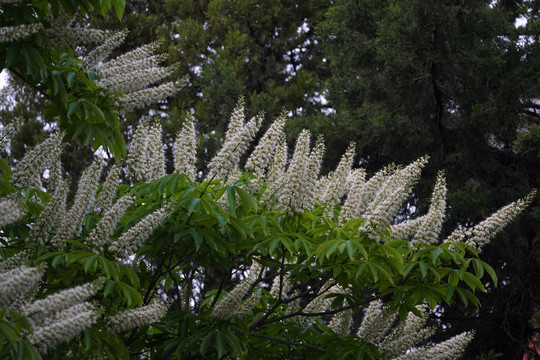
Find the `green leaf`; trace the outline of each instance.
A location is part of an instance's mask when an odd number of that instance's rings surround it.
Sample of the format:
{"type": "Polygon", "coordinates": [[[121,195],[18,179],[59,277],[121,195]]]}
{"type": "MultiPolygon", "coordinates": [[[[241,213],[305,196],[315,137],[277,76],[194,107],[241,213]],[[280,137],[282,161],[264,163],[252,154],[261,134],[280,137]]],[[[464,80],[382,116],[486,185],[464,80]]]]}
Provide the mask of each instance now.
{"type": "Polygon", "coordinates": [[[439,248],[437,248],[432,251],[431,256],[433,264],[435,264],[438,258],[441,254],[443,251],[443,249],[439,248]]]}
{"type": "Polygon", "coordinates": [[[81,104],[80,100],[77,100],[70,102],[68,106],[68,110],[67,115],[70,116],[80,109],[81,105],[81,104]]]}
{"type": "Polygon", "coordinates": [[[220,358],[224,355],[225,351],[224,340],[222,333],[219,331],[217,331],[216,334],[216,344],[215,342],[217,353],[218,351],[218,358],[220,358]]]}

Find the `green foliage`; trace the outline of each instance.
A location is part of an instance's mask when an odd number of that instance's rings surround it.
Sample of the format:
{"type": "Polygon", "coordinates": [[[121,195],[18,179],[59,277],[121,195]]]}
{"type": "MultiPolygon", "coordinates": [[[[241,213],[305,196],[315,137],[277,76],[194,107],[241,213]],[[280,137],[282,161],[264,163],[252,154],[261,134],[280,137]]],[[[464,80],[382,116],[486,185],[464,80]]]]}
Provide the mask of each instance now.
{"type": "Polygon", "coordinates": [[[96,11],[105,14],[113,8],[120,20],[125,6],[125,0],[82,0],[60,1],[50,1],[32,2],[26,1],[14,4],[5,4],[1,6],[2,26],[14,26],[40,23],[44,28],[37,33],[18,41],[0,42],[0,63],[3,69],[8,69],[22,79],[29,85],[34,87],[49,101],[45,111],[45,117],[57,117],[60,128],[68,132],[68,140],[77,139],[81,145],[86,146],[92,143],[95,150],[100,146],[110,150],[117,158],[125,157],[125,145],[120,129],[117,115],[113,111],[113,104],[111,98],[103,94],[102,90],[93,83],[97,79],[94,73],[84,70],[84,63],[73,56],[73,51],[68,47],[60,49],[52,47],[45,30],[50,27],[51,18],[58,16],[61,10],[73,15],[79,10],[85,13],[96,11]]]}
{"type": "MultiPolygon", "coordinates": [[[[105,286],[94,296],[104,315],[94,326],[54,350],[54,357],[61,357],[69,351],[74,356],[95,356],[109,358],[128,358],[149,350],[152,358],[170,357],[174,358],[238,356],[244,358],[303,358],[316,352],[321,359],[341,358],[379,359],[376,348],[353,335],[343,338],[324,325],[331,314],[350,307],[357,313],[374,295],[380,297],[404,319],[409,311],[418,312],[415,306],[427,301],[432,308],[443,302],[452,303],[455,293],[467,304],[479,305],[476,290],[485,291],[482,280],[486,273],[496,283],[494,270],[479,259],[474,251],[461,243],[414,247],[408,241],[392,240],[382,243],[380,239],[388,240],[389,233],[378,234],[360,231],[362,219],[352,220],[342,226],[323,216],[325,206],[316,206],[313,211],[290,215],[270,210],[259,202],[259,195],[251,195],[240,186],[251,181],[246,173],[234,185],[226,186],[219,181],[192,182],[180,174],[171,174],[153,182],[120,187],[117,195],[134,194],[135,202],[124,215],[109,241],[114,242],[123,233],[147,215],[166,204],[173,207],[167,218],[130,260],[122,261],[106,249],[94,249],[85,243],[85,238],[101,218],[93,213],[86,217],[81,236],[68,240],[66,249],[54,250],[48,243],[37,245],[27,241],[25,237],[32,223],[49,200],[49,194],[33,189],[25,190],[25,206],[28,212],[24,220],[2,229],[2,255],[5,260],[24,250],[30,255],[25,263],[34,266],[46,262],[47,268],[37,298],[100,278],[106,278],[105,286]],[[267,271],[258,275],[252,289],[261,296],[254,307],[244,315],[221,320],[212,314],[218,299],[223,299],[233,278],[241,275],[247,265],[259,262],[267,271]],[[106,326],[106,318],[128,308],[137,307],[164,296],[174,302],[163,322],[139,327],[124,333],[114,333],[106,326]],[[306,313],[305,308],[329,282],[348,289],[348,293],[330,294],[333,310],[320,313],[306,313]],[[290,299],[270,294],[271,278],[291,276],[301,300],[300,307],[294,307],[290,299]],[[219,198],[228,197],[228,208],[220,206],[219,198]],[[200,289],[190,294],[192,288],[200,289]]],[[[0,333],[6,350],[16,353],[21,346],[36,351],[21,338],[21,329],[3,321],[0,333]]]]}

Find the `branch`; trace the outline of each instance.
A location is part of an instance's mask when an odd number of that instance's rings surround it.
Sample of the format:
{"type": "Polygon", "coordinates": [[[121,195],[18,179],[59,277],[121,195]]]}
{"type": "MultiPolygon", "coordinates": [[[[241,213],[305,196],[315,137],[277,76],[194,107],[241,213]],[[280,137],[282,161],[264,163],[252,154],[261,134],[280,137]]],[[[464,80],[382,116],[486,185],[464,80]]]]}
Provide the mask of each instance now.
{"type": "Polygon", "coordinates": [[[270,340],[289,345],[299,346],[303,346],[308,348],[322,352],[326,352],[326,350],[322,348],[313,345],[302,343],[290,341],[270,336],[249,332],[249,336],[257,337],[265,339],[270,340]]]}

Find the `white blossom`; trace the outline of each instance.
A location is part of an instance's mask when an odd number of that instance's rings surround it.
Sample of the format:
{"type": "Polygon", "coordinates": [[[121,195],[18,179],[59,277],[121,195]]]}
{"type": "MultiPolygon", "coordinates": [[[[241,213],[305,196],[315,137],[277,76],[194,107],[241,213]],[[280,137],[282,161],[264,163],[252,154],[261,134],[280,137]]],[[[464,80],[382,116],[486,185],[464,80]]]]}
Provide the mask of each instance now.
{"type": "Polygon", "coordinates": [[[169,307],[170,303],[160,301],[155,299],[148,305],[123,311],[113,316],[107,317],[105,321],[113,332],[124,332],[143,325],[148,325],[159,321],[165,316],[169,307]]]}

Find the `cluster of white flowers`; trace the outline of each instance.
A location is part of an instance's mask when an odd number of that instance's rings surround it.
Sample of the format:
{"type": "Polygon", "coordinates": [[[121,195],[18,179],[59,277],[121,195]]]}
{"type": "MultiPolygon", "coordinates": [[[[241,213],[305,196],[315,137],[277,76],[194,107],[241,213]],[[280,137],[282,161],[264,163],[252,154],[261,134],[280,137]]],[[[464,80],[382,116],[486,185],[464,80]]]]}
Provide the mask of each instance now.
{"type": "Polygon", "coordinates": [[[86,328],[91,326],[97,322],[100,316],[100,311],[96,305],[86,302],[77,304],[53,315],[41,326],[34,326],[28,340],[43,354],[46,354],[49,350],[54,349],[57,345],[66,341],[77,335],[86,328]]]}
{"type": "Polygon", "coordinates": [[[16,164],[12,173],[12,185],[19,187],[25,187],[25,186],[38,188],[42,188],[41,177],[46,167],[55,163],[60,156],[61,152],[61,142],[64,135],[61,131],[53,134],[43,142],[37,145],[31,150],[27,151],[21,161],[16,164]]]}
{"type": "Polygon", "coordinates": [[[148,305],[123,311],[114,316],[108,316],[105,320],[108,325],[113,332],[124,332],[142,325],[154,323],[162,319],[166,314],[169,307],[170,303],[160,301],[155,299],[148,305]]]}
{"type": "Polygon", "coordinates": [[[284,133],[283,132],[287,118],[286,114],[283,114],[275,120],[268,129],[260,140],[258,144],[251,153],[244,168],[255,175],[260,179],[263,179],[267,169],[271,162],[275,149],[284,133]]]}
{"type": "Polygon", "coordinates": [[[525,197],[510,204],[502,208],[477,225],[470,229],[460,227],[453,232],[449,237],[444,240],[446,242],[464,241],[470,246],[479,251],[500,231],[518,215],[533,201],[536,196],[536,191],[533,191],[525,197]]]}
{"type": "Polygon", "coordinates": [[[395,323],[396,317],[396,313],[387,308],[382,308],[382,300],[373,300],[369,305],[365,312],[363,320],[357,332],[357,336],[362,339],[370,342],[374,344],[379,344],[385,337],[391,327],[395,323]]]}
{"type": "Polygon", "coordinates": [[[51,244],[58,249],[64,248],[66,240],[77,237],[80,233],[84,218],[94,208],[95,196],[99,183],[99,179],[102,167],[102,159],[98,157],[94,161],[91,166],[84,171],[80,178],[77,192],[73,204],[62,221],[55,235],[51,241],[51,244]]]}
{"type": "Polygon", "coordinates": [[[87,300],[96,294],[99,289],[104,285],[104,279],[98,279],[96,281],[68,289],[63,290],[57,293],[52,294],[43,299],[36,300],[32,303],[26,304],[20,308],[20,313],[26,317],[33,326],[42,326],[47,323],[49,318],[62,311],[87,300]]]}
{"type": "Polygon", "coordinates": [[[152,181],[162,177],[165,175],[165,165],[164,160],[165,156],[164,147],[162,140],[162,127],[160,123],[155,123],[150,126],[148,134],[148,145],[147,149],[148,157],[146,166],[146,170],[148,174],[148,179],[152,181]]]}
{"type": "Polygon", "coordinates": [[[126,163],[128,168],[127,172],[130,179],[135,182],[149,182],[157,179],[165,175],[164,145],[162,141],[162,125],[156,122],[150,125],[140,124],[136,129],[126,163]]]}
{"type": "Polygon", "coordinates": [[[117,190],[121,167],[117,163],[111,167],[111,168],[104,183],[97,199],[94,205],[94,209],[97,214],[104,214],[112,206],[112,202],[117,190]]]}
{"type": "Polygon", "coordinates": [[[279,191],[277,202],[278,200],[280,210],[286,213],[302,212],[303,210],[302,206],[305,192],[306,174],[307,165],[309,160],[310,148],[310,132],[306,130],[303,130],[298,137],[292,159],[287,171],[281,181],[283,185],[279,191]]]}
{"type": "Polygon", "coordinates": [[[43,29],[43,25],[40,23],[33,23],[31,24],[25,24],[14,26],[0,27],[0,43],[2,43],[18,41],[38,32],[43,29]]]}
{"type": "MultiPolygon", "coordinates": [[[[7,123],[7,119],[3,119],[5,122],[0,130],[0,149],[4,149],[9,152],[11,142],[13,138],[20,130],[24,123],[24,117],[15,117],[11,123],[7,123]]],[[[12,91],[11,87],[7,84],[4,88],[0,89],[0,103],[8,103],[8,98],[9,94],[8,90],[12,91]]]]}
{"type": "Polygon", "coordinates": [[[402,204],[409,194],[414,184],[418,181],[422,169],[427,162],[427,157],[422,157],[404,168],[396,171],[384,181],[382,185],[378,190],[374,199],[368,206],[362,217],[367,221],[363,228],[366,230],[373,228],[378,232],[388,226],[394,218],[402,204]]]}
{"type": "Polygon", "coordinates": [[[221,179],[226,182],[234,171],[238,170],[240,159],[247,149],[251,141],[252,141],[261,125],[263,116],[260,114],[252,118],[244,125],[245,116],[244,113],[244,103],[242,98],[238,103],[231,117],[231,119],[222,147],[209,163],[207,167],[208,170],[207,179],[221,179]]]}
{"type": "Polygon", "coordinates": [[[443,342],[430,346],[415,348],[404,354],[393,359],[394,360],[412,360],[421,359],[444,360],[457,360],[462,356],[467,346],[471,341],[474,336],[474,332],[463,332],[443,342]]]}
{"type": "Polygon", "coordinates": [[[133,198],[129,195],[121,198],[106,212],[96,226],[86,238],[86,243],[91,246],[94,251],[103,250],[103,246],[107,243],[109,237],[113,234],[120,219],[126,210],[133,202],[133,198]]]}
{"type": "Polygon", "coordinates": [[[0,273],[0,307],[9,307],[15,299],[16,300],[21,295],[28,291],[42,276],[45,270],[45,265],[43,264],[38,267],[19,266],[7,271],[0,273]]]}
{"type": "Polygon", "coordinates": [[[196,144],[195,119],[191,113],[187,113],[182,128],[178,133],[175,140],[173,148],[174,162],[174,167],[175,171],[187,175],[192,180],[196,180],[196,144]]]}
{"type": "Polygon", "coordinates": [[[47,240],[51,231],[55,228],[64,217],[66,213],[66,200],[69,189],[69,185],[67,181],[64,181],[55,188],[53,195],[32,226],[28,236],[29,240],[35,243],[44,244],[47,240]]]}
{"type": "Polygon", "coordinates": [[[21,219],[24,213],[24,212],[20,205],[18,201],[14,199],[8,199],[0,201],[0,229],[6,225],[14,223],[21,219]]]}
{"type": "Polygon", "coordinates": [[[302,206],[304,210],[311,210],[313,207],[316,194],[315,192],[317,180],[319,175],[325,150],[324,139],[322,136],[319,136],[313,149],[310,153],[308,162],[305,170],[304,183],[304,192],[302,202],[302,206]]]}
{"type": "Polygon", "coordinates": [[[119,237],[117,241],[112,244],[109,248],[109,250],[116,253],[121,257],[126,258],[137,252],[137,251],[143,243],[169,214],[169,207],[162,207],[149,214],[139,222],[130,228],[119,237]]]}
{"type": "Polygon", "coordinates": [[[344,203],[341,211],[339,217],[339,222],[341,225],[357,217],[356,215],[359,211],[359,207],[362,199],[362,188],[364,187],[365,183],[366,172],[365,169],[354,169],[351,173],[347,181],[349,185],[349,192],[344,203]]]}
{"type": "Polygon", "coordinates": [[[226,295],[226,297],[217,302],[212,312],[212,316],[219,319],[227,319],[236,316],[244,316],[248,312],[258,303],[259,295],[255,294],[245,300],[243,307],[242,302],[248,293],[250,289],[259,276],[262,269],[262,265],[255,261],[254,261],[250,268],[248,277],[242,281],[226,295]]]}

